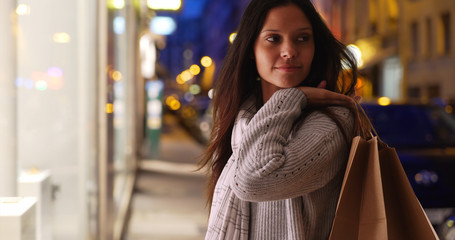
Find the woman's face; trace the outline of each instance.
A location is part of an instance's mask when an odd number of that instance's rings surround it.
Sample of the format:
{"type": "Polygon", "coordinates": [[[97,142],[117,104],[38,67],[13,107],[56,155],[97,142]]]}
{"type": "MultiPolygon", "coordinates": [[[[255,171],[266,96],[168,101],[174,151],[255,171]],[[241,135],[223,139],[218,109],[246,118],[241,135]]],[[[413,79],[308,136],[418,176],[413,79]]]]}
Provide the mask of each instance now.
{"type": "Polygon", "coordinates": [[[309,74],[315,49],[314,43],[312,26],[306,16],[300,8],[293,4],[274,8],[269,11],[262,28],[254,44],[254,52],[257,70],[261,78],[263,94],[266,95],[264,99],[268,99],[276,90],[283,88],[289,88],[298,86],[309,74]]]}

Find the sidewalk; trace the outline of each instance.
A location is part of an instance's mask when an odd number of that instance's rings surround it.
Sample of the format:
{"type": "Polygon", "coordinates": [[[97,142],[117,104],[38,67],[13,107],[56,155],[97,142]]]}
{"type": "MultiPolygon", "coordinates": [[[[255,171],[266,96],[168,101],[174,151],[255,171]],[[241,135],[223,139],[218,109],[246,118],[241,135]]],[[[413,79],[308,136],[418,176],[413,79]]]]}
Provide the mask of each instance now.
{"type": "Polygon", "coordinates": [[[132,202],[131,216],[126,240],[199,240],[204,238],[206,230],[208,215],[205,205],[205,195],[204,190],[206,183],[206,177],[199,172],[195,173],[196,164],[205,147],[195,141],[183,128],[179,126],[177,120],[172,116],[166,115],[165,120],[166,126],[161,138],[160,155],[160,160],[143,160],[140,164],[141,171],[139,171],[132,202]]]}

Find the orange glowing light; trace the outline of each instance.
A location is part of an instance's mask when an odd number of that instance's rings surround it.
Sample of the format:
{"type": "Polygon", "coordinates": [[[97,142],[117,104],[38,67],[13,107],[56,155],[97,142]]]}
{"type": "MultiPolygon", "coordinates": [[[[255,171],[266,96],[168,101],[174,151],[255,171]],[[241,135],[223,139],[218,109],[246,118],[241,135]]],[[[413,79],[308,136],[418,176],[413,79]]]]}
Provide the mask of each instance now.
{"type": "Polygon", "coordinates": [[[112,103],[107,103],[105,109],[106,113],[110,114],[113,113],[114,109],[114,107],[112,103]]]}

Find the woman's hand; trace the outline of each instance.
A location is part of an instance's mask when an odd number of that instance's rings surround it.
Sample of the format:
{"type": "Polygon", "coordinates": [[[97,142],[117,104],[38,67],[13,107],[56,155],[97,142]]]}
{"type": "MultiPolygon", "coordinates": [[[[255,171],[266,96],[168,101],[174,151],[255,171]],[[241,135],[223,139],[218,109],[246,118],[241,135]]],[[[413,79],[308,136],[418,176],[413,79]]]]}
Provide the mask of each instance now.
{"type": "Polygon", "coordinates": [[[333,92],[325,89],[326,85],[326,81],[322,81],[317,88],[311,87],[296,87],[300,90],[305,94],[307,98],[307,102],[308,106],[313,107],[333,105],[340,105],[348,107],[356,107],[356,99],[352,97],[338,93],[333,92]]]}

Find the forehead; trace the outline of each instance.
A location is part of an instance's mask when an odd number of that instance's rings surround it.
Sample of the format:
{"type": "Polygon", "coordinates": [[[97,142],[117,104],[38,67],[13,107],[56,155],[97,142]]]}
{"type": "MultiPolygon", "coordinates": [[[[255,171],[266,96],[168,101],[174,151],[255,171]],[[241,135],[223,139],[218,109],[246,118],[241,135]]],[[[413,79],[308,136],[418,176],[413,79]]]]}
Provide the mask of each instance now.
{"type": "Polygon", "coordinates": [[[311,27],[311,24],[305,14],[297,5],[293,4],[288,4],[290,5],[281,6],[270,9],[266,17],[264,24],[263,29],[268,28],[277,28],[277,30],[281,29],[284,27],[297,26],[300,28],[307,27],[311,27]]]}

